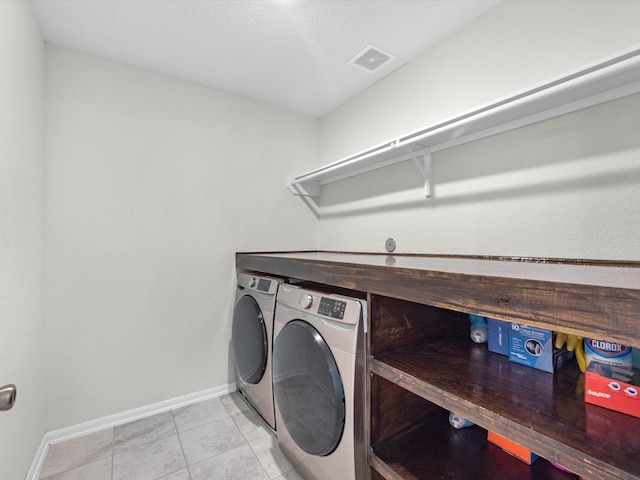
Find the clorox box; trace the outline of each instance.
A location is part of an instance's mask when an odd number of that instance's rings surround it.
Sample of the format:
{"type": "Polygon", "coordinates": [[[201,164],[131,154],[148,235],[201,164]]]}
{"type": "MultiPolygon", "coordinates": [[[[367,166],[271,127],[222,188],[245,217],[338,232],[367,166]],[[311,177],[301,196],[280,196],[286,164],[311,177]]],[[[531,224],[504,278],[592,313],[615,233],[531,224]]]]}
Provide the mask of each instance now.
{"type": "Polygon", "coordinates": [[[573,356],[573,352],[568,352],[564,346],[560,349],[556,349],[553,344],[553,332],[550,330],[518,323],[511,323],[510,327],[509,350],[509,360],[513,362],[521,364],[551,373],[559,369],[573,356]]]}
{"type": "Polygon", "coordinates": [[[601,340],[592,338],[584,338],[584,346],[585,356],[587,365],[594,361],[604,364],[631,367],[633,358],[632,352],[632,348],[618,343],[605,340],[601,340]]]}

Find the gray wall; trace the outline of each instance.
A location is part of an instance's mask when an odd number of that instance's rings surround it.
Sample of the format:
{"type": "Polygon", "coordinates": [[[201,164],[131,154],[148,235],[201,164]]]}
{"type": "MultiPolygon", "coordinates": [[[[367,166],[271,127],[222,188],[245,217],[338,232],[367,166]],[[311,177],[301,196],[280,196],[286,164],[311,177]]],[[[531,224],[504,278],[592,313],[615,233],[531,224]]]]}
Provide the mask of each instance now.
{"type": "Polygon", "coordinates": [[[44,45],[28,2],[4,1],[0,3],[0,386],[14,382],[18,388],[17,402],[12,410],[0,412],[0,479],[24,479],[45,431],[44,402],[42,322],[43,298],[44,205],[43,92],[44,45]]]}
{"type": "MultiPolygon", "coordinates": [[[[640,202],[640,141],[636,132],[640,119],[640,98],[631,98],[433,154],[434,199],[424,199],[420,174],[412,162],[325,186],[320,203],[319,246],[327,250],[383,251],[386,237],[395,237],[399,252],[592,258],[640,260],[640,216],[636,207],[640,202]]],[[[524,89],[640,43],[637,21],[640,16],[640,2],[614,1],[507,1],[321,119],[321,156],[318,164],[328,163],[524,89]]]]}
{"type": "Polygon", "coordinates": [[[292,200],[284,184],[297,168],[311,165],[318,147],[317,121],[246,99],[58,47],[47,46],[46,69],[47,180],[46,185],[46,331],[47,430],[56,429],[234,382],[229,348],[235,279],[234,252],[251,250],[315,248],[318,222],[304,205],[292,200]]]}

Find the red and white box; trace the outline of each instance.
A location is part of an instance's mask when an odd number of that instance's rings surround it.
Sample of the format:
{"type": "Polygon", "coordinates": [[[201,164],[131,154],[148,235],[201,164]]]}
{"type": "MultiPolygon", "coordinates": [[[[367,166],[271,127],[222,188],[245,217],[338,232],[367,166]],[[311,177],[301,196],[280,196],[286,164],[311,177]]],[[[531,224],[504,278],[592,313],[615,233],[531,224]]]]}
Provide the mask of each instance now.
{"type": "Polygon", "coordinates": [[[603,364],[593,360],[588,366],[585,375],[585,402],[593,404],[640,418],[640,370],[629,368],[630,367],[603,364]]]}

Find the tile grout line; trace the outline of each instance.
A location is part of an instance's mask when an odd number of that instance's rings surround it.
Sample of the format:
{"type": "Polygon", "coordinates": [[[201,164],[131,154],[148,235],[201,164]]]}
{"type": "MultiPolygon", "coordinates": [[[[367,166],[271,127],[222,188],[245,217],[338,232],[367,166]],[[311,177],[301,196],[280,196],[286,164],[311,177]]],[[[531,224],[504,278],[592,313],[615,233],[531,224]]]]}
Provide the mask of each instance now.
{"type": "Polygon", "coordinates": [[[115,455],[115,427],[114,425],[113,430],[112,450],[111,461],[111,480],[114,480],[114,475],[115,455]]]}
{"type": "MultiPolygon", "coordinates": [[[[243,445],[221,452],[216,455],[198,461],[191,465],[187,465],[190,478],[192,479],[191,472],[191,467],[207,461],[216,457],[240,448],[247,447],[257,462],[265,478],[271,480],[271,477],[258,457],[245,434],[243,433],[234,416],[239,415],[246,415],[247,411],[252,411],[251,405],[246,405],[250,408],[244,409],[240,409],[236,404],[228,405],[221,401],[223,407],[227,415],[224,417],[202,424],[205,425],[222,420],[227,417],[231,420],[241,435],[243,440],[243,445]]],[[[266,424],[262,418],[258,415],[259,420],[262,425],[266,427],[266,424]]],[[[187,431],[201,426],[198,426],[184,431],[187,431]]],[[[270,435],[268,431],[266,435],[270,435]]]]}
{"type": "MultiPolygon", "coordinates": [[[[249,440],[246,436],[242,431],[236,420],[234,419],[234,415],[229,412],[231,418],[234,423],[240,432],[247,446],[250,450],[252,454],[260,466],[261,469],[267,478],[271,480],[271,477],[267,471],[263,464],[260,460],[249,440]]],[[[259,419],[261,423],[265,424],[264,420],[258,415],[259,419]]],[[[237,415],[241,414],[244,415],[245,411],[240,412],[235,414],[237,415]]],[[[270,434],[268,431],[267,433],[269,436],[270,434]]]]}
{"type": "MultiPolygon", "coordinates": [[[[175,427],[176,427],[175,432],[168,432],[158,437],[130,447],[125,448],[116,454],[121,455],[131,451],[137,449],[144,447],[152,443],[165,439],[174,435],[178,434],[177,426],[175,423],[175,419],[172,415],[172,421],[175,427]]],[[[114,440],[114,456],[115,454],[115,437],[114,440]]],[[[161,415],[168,412],[163,412],[156,415],[161,415]]],[[[122,424],[121,427],[128,425],[129,424],[122,424]]],[[[140,435],[136,434],[136,438],[140,435]]],[[[129,423],[135,423],[135,421],[129,423]]],[[[150,416],[146,418],[151,418],[150,416]]]]}
{"type": "Polygon", "coordinates": [[[171,412],[172,418],[176,431],[176,433],[180,446],[187,471],[188,477],[191,480],[192,478],[190,466],[187,459],[182,442],[182,441],[175,418],[174,410],[169,411],[171,412]]]}
{"type": "MultiPolygon", "coordinates": [[[[243,432],[235,419],[233,414],[229,412],[231,418],[234,422],[242,435],[247,445],[260,466],[267,479],[273,480],[263,463],[256,452],[254,446],[250,443],[253,441],[257,441],[258,439],[249,440],[243,432]]],[[[235,414],[241,414],[245,416],[247,411],[252,411],[257,415],[258,420],[267,432],[267,436],[275,437],[275,430],[271,429],[267,423],[251,404],[239,393],[238,394],[246,404],[248,408],[244,410],[240,410],[235,414]]],[[[288,472],[282,472],[282,474],[274,478],[277,478],[288,472]]]]}
{"type": "MultiPolygon", "coordinates": [[[[206,461],[217,456],[217,455],[200,460],[191,465],[188,462],[184,449],[178,428],[177,424],[175,420],[174,410],[171,411],[178,436],[178,438],[183,454],[188,474],[190,480],[192,479],[191,467],[198,464],[206,461]]],[[[222,417],[217,419],[183,430],[183,432],[187,432],[206,425],[217,422],[224,419],[226,417],[222,417]]],[[[221,403],[228,417],[236,424],[231,413],[224,403],[221,400],[221,403]]],[[[219,455],[226,452],[221,452],[219,455]]]]}
{"type": "MultiPolygon", "coordinates": [[[[251,443],[252,442],[248,442],[248,444],[254,456],[255,456],[259,463],[267,478],[273,480],[263,463],[258,456],[258,455],[254,447],[251,443]]],[[[268,430],[267,435],[271,437],[275,436],[269,431],[268,430]]],[[[274,478],[276,478],[283,475],[287,472],[281,472],[281,474],[276,477],[274,478]]],[[[260,416],[260,421],[264,422],[266,424],[262,418],[260,416]]],[[[259,439],[255,439],[254,442],[257,440],[259,439]]]]}

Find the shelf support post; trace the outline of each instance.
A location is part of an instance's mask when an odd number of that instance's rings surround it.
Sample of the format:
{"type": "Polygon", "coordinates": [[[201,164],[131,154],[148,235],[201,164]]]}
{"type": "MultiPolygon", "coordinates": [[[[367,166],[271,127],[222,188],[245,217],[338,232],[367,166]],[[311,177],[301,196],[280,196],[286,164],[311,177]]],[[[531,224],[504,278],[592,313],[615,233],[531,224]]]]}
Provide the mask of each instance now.
{"type": "Polygon", "coordinates": [[[432,190],[432,162],[431,151],[429,147],[428,147],[415,153],[409,146],[410,151],[413,156],[413,159],[421,173],[424,179],[424,194],[427,199],[431,198],[433,193],[432,190]],[[424,160],[419,159],[423,155],[424,160]]]}

